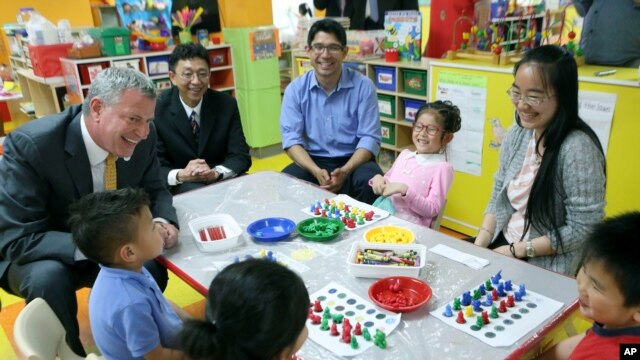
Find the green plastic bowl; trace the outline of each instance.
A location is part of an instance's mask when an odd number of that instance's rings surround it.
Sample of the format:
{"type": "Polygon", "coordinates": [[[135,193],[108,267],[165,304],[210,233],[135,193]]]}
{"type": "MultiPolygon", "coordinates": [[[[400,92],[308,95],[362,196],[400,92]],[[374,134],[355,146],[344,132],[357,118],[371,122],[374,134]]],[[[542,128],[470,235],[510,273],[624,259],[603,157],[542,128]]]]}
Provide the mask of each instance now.
{"type": "Polygon", "coordinates": [[[344,223],[341,220],[337,219],[321,217],[312,217],[314,218],[309,218],[302,221],[297,224],[296,228],[299,235],[308,240],[319,242],[323,242],[330,241],[336,238],[341,234],[345,227],[344,223]],[[324,234],[319,234],[315,231],[310,231],[309,226],[315,226],[324,234]],[[327,226],[335,228],[335,231],[328,231],[326,228],[327,226]]]}

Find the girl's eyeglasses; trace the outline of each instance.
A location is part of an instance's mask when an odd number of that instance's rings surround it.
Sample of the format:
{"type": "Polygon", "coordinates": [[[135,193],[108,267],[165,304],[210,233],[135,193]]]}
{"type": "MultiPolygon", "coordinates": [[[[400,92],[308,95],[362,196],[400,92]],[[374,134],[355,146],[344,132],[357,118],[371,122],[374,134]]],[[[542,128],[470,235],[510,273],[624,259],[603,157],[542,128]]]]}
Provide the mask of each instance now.
{"type": "Polygon", "coordinates": [[[432,125],[424,125],[417,122],[416,121],[413,125],[413,131],[417,133],[419,133],[423,130],[427,130],[426,131],[427,134],[433,136],[437,134],[442,131],[439,127],[432,125]]]}

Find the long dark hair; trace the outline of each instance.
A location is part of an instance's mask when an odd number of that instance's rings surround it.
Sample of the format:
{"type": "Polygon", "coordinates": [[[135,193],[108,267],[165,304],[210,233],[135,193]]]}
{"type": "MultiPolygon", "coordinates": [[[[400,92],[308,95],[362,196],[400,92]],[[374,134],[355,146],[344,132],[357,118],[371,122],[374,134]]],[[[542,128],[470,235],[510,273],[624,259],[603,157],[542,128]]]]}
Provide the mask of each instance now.
{"type": "Polygon", "coordinates": [[[195,360],[214,359],[218,360],[255,359],[272,359],[289,346],[294,345],[305,326],[310,302],[307,290],[301,278],[291,270],[279,264],[267,260],[251,259],[230,265],[216,276],[209,287],[205,317],[205,321],[191,320],[186,322],[180,336],[184,350],[188,357],[195,360]]]}
{"type": "MultiPolygon", "coordinates": [[[[554,117],[536,141],[536,153],[540,156],[540,145],[544,140],[544,152],[540,166],[531,189],[525,215],[525,225],[521,241],[532,225],[539,233],[544,233],[545,229],[552,229],[556,236],[560,249],[563,249],[559,220],[554,213],[556,202],[561,201],[561,190],[556,185],[558,160],[562,143],[573,130],[583,131],[595,143],[603,155],[602,147],[594,131],[578,116],[578,76],[576,63],[572,55],[563,48],[553,45],[544,45],[526,52],[523,57],[514,67],[514,76],[522,65],[528,64],[540,75],[545,91],[554,90],[554,95],[557,99],[558,108],[554,117]]],[[[517,124],[522,126],[517,110],[515,116],[517,124]]]]}

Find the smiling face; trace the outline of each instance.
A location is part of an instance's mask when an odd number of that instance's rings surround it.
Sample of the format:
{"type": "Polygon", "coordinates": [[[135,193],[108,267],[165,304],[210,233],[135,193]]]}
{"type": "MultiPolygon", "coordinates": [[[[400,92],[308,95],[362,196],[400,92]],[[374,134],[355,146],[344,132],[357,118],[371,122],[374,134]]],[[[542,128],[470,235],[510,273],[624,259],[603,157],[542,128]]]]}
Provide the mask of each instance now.
{"type": "Polygon", "coordinates": [[[178,88],[181,99],[191,107],[197,106],[209,86],[210,69],[205,60],[198,57],[184,60],[179,60],[175,67],[175,71],[170,71],[169,76],[172,83],[178,88]]]}
{"type": "Polygon", "coordinates": [[[138,90],[124,90],[116,103],[108,106],[100,97],[93,97],[90,102],[90,118],[86,122],[87,128],[92,138],[102,149],[115,154],[119,157],[131,157],[137,144],[148,137],[149,131],[149,124],[154,117],[155,99],[145,96],[138,90]]]}
{"type": "Polygon", "coordinates": [[[450,139],[450,134],[444,132],[442,124],[437,119],[438,116],[431,111],[421,113],[419,117],[415,122],[412,133],[412,139],[418,153],[423,154],[439,153],[450,139]],[[416,131],[420,128],[420,131],[416,131]]]}
{"type": "Polygon", "coordinates": [[[518,70],[515,76],[512,91],[517,94],[522,98],[527,97],[537,99],[543,101],[538,105],[532,106],[522,99],[514,103],[519,116],[522,127],[535,130],[537,136],[540,136],[542,133],[553,120],[558,108],[557,98],[555,95],[555,89],[545,89],[541,74],[539,68],[529,63],[522,65],[518,70]]]}
{"type": "Polygon", "coordinates": [[[315,71],[315,75],[319,82],[323,84],[330,84],[335,85],[339,80],[342,68],[342,64],[348,52],[348,47],[343,48],[338,38],[334,34],[319,31],[315,35],[310,47],[307,50],[312,65],[315,71]],[[314,46],[324,45],[325,49],[319,51],[314,49],[314,46]],[[342,49],[338,51],[331,51],[330,48],[337,48],[338,46],[342,49]]]}
{"type": "Polygon", "coordinates": [[[580,309],[583,315],[599,323],[603,324],[605,328],[622,328],[640,325],[640,306],[624,307],[624,297],[619,288],[617,283],[600,261],[590,261],[581,268],[576,278],[578,285],[580,309]]]}

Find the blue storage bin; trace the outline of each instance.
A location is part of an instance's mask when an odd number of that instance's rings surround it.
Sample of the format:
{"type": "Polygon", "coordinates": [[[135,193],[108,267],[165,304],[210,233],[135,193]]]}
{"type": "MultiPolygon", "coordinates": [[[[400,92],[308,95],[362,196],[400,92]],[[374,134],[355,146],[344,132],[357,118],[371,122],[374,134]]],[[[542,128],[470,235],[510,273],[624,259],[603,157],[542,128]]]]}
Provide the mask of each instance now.
{"type": "Polygon", "coordinates": [[[395,68],[391,67],[379,66],[375,66],[375,72],[376,78],[375,76],[376,87],[381,90],[394,91],[396,90],[396,77],[395,68]]]}
{"type": "Polygon", "coordinates": [[[404,98],[403,101],[404,101],[405,113],[405,120],[413,122],[415,119],[416,114],[420,108],[421,107],[426,104],[426,102],[417,100],[404,98]]]}

